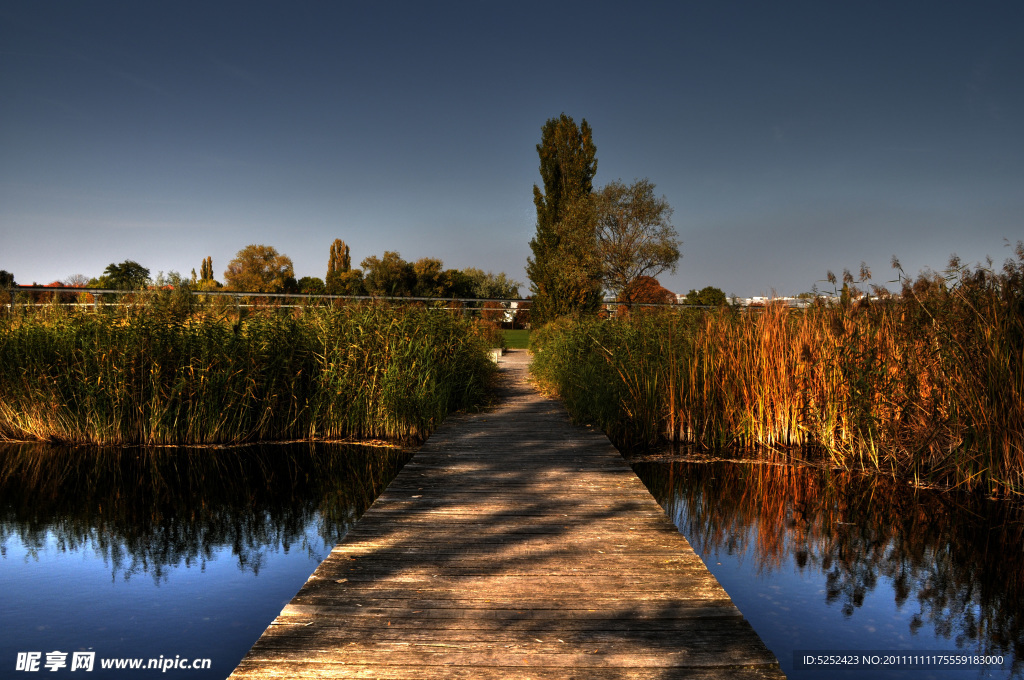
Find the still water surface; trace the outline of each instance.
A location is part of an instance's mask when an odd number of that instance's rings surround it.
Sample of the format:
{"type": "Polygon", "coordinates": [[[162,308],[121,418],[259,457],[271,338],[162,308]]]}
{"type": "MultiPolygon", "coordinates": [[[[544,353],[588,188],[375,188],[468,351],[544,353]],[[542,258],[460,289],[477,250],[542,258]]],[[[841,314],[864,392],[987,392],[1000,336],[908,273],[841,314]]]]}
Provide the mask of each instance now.
{"type": "Polygon", "coordinates": [[[88,449],[19,445],[0,448],[0,677],[32,677],[37,674],[15,672],[19,652],[41,652],[39,675],[77,677],[84,672],[71,670],[73,652],[95,652],[95,668],[84,678],[168,677],[225,678],[272,620],[408,458],[408,453],[389,449],[320,444],[221,449],[88,449]],[[101,658],[211,659],[210,670],[102,670],[101,658]],[[65,652],[67,667],[50,672],[45,666],[48,652],[65,652]]]}
{"type": "Polygon", "coordinates": [[[780,662],[789,678],[989,678],[1024,677],[1024,514],[1011,504],[911,489],[881,477],[766,464],[708,463],[637,463],[633,467],[780,662]],[[793,654],[798,650],[870,651],[875,650],[937,651],[1004,656],[1004,668],[939,671],[853,667],[846,669],[796,669],[793,654]]]}
{"type": "MultiPolygon", "coordinates": [[[[19,652],[41,652],[40,672],[54,678],[69,672],[72,652],[96,652],[96,669],[85,677],[224,678],[407,459],[408,453],[387,449],[305,444],[231,449],[74,449],[27,445],[0,448],[0,677],[35,677],[14,671],[19,652]],[[210,670],[102,671],[99,658],[210,658],[210,670]],[[69,666],[51,675],[43,666],[47,652],[66,652],[69,666]]],[[[634,467],[777,657],[790,678],[931,678],[1024,677],[1024,516],[1011,505],[910,490],[882,479],[773,465],[646,463],[634,467]],[[794,667],[793,650],[897,650],[919,651],[947,650],[1005,656],[1007,668],[968,671],[802,670],[794,667]]]]}

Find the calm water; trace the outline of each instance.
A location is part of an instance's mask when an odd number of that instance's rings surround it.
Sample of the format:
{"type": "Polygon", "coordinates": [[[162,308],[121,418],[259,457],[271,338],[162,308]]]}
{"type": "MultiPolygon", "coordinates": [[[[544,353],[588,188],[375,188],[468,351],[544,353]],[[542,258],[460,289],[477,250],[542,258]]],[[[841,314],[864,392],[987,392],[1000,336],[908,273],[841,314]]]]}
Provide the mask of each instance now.
{"type": "Polygon", "coordinates": [[[721,463],[643,464],[634,468],[772,651],[790,678],[987,678],[1024,677],[1024,514],[1008,504],[912,490],[882,478],[772,465],[721,463]],[[1005,657],[1005,667],[948,671],[864,668],[846,670],[794,668],[795,650],[903,650],[919,652],[939,650],[1005,657]]]}
{"type": "Polygon", "coordinates": [[[162,677],[225,678],[272,620],[407,459],[408,454],[394,450],[333,445],[298,445],[228,449],[71,449],[21,445],[0,447],[0,618],[0,677],[35,677],[15,672],[19,652],[40,652],[39,674],[56,678],[72,672],[73,652],[95,652],[94,669],[86,678],[162,677]],[[210,670],[101,670],[101,658],[162,658],[211,659],[210,670]],[[65,652],[67,666],[51,673],[45,666],[48,652],[65,652]]]}
{"type": "MultiPolygon", "coordinates": [[[[223,678],[230,672],[269,623],[408,458],[403,452],[333,445],[294,445],[237,449],[67,449],[38,446],[0,446],[0,677],[36,677],[14,672],[19,652],[41,652],[40,672],[55,678],[69,672],[73,652],[95,652],[93,678],[160,677],[223,678]],[[99,659],[155,659],[210,658],[210,670],[101,670],[99,659]],[[67,652],[68,667],[51,674],[44,667],[47,652],[67,652]]],[[[1024,516],[1010,505],[918,492],[874,478],[779,466],[724,464],[637,464],[637,471],[793,678],[931,678],[1024,677],[1024,516]],[[803,670],[794,667],[793,650],[896,650],[921,651],[946,650],[1005,656],[1008,668],[952,671],[803,670]]]]}

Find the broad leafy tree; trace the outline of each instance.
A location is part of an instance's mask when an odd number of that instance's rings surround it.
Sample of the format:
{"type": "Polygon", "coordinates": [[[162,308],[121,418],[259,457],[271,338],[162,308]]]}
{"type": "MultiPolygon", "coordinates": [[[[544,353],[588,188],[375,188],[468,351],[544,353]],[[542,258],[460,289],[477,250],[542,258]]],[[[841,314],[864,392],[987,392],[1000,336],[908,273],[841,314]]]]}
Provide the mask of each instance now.
{"type": "Polygon", "coordinates": [[[472,287],[470,295],[474,297],[486,299],[492,298],[503,299],[514,299],[519,298],[521,283],[508,277],[504,272],[496,274],[475,268],[467,268],[461,271],[468,277],[472,287]]]}
{"type": "Polygon", "coordinates": [[[530,310],[531,302],[529,300],[518,303],[512,321],[512,328],[525,328],[531,324],[531,319],[530,310]]]}
{"type": "Polygon", "coordinates": [[[692,288],[685,296],[684,304],[689,305],[712,306],[719,306],[726,305],[728,301],[726,295],[721,289],[711,286],[707,286],[698,291],[692,288]]]}
{"type": "Polygon", "coordinates": [[[619,301],[626,303],[619,305],[617,311],[618,315],[639,314],[652,314],[661,312],[665,308],[640,306],[636,305],[659,305],[674,304],[676,300],[676,295],[659,284],[657,279],[647,276],[640,276],[630,282],[619,296],[619,301]]]}
{"type": "Polygon", "coordinates": [[[426,297],[442,297],[448,294],[447,278],[442,259],[425,257],[418,260],[412,265],[415,276],[415,281],[413,292],[415,296],[426,297]]]}
{"type": "Polygon", "coordinates": [[[590,126],[584,119],[580,126],[563,113],[559,118],[549,119],[542,128],[542,141],[537,145],[543,189],[534,185],[534,201],[537,213],[536,233],[530,244],[533,255],[528,259],[527,270],[533,294],[532,318],[534,324],[539,325],[563,314],[595,312],[601,301],[600,270],[597,266],[594,215],[589,202],[597,166],[596,151],[590,126]]]}
{"type": "Polygon", "coordinates": [[[270,246],[252,244],[240,250],[229,264],[224,274],[227,287],[234,290],[248,292],[283,292],[295,286],[293,262],[289,257],[278,253],[276,249],[270,246]]]}
{"type": "MultiPolygon", "coordinates": [[[[84,288],[89,286],[90,281],[89,277],[80,273],[68,276],[63,281],[63,285],[67,287],[78,288],[84,288]]],[[[93,302],[93,296],[86,293],[79,293],[76,295],[72,295],[70,301],[75,301],[86,304],[93,302]]]]}
{"type": "Polygon", "coordinates": [[[363,280],[363,272],[359,269],[351,269],[347,271],[335,273],[331,279],[331,285],[327,289],[327,293],[335,295],[342,295],[359,296],[367,294],[363,280]]]}
{"type": "Polygon", "coordinates": [[[657,279],[647,276],[639,276],[628,284],[625,292],[630,302],[644,304],[672,304],[676,302],[676,295],[662,286],[657,279]]]}
{"type": "Polygon", "coordinates": [[[413,265],[404,260],[397,251],[386,251],[382,257],[372,256],[365,258],[361,263],[363,274],[363,284],[367,293],[371,295],[382,296],[410,296],[416,284],[416,275],[413,265]]]}
{"type": "Polygon", "coordinates": [[[654,192],[655,185],[646,178],[627,185],[619,181],[610,183],[594,195],[597,229],[597,246],[604,286],[622,302],[628,304],[635,301],[631,291],[643,289],[631,285],[642,277],[656,277],[666,270],[674,272],[680,256],[678,236],[670,221],[672,210],[665,197],[657,198],[654,192]]]}
{"type": "Polygon", "coordinates": [[[306,276],[299,279],[297,283],[298,292],[304,294],[320,295],[326,292],[324,281],[317,277],[306,276]]]}
{"type": "Polygon", "coordinates": [[[469,270],[446,269],[442,275],[444,288],[443,297],[462,298],[467,298],[476,297],[474,281],[468,273],[469,270]]]}
{"type": "Polygon", "coordinates": [[[136,262],[132,260],[126,260],[119,264],[112,263],[107,266],[98,282],[100,287],[122,290],[135,290],[145,288],[150,282],[150,270],[136,262]]]}
{"type": "Polygon", "coordinates": [[[6,306],[12,302],[12,293],[9,289],[16,284],[14,274],[5,270],[0,270],[0,316],[8,311],[6,306]]]}

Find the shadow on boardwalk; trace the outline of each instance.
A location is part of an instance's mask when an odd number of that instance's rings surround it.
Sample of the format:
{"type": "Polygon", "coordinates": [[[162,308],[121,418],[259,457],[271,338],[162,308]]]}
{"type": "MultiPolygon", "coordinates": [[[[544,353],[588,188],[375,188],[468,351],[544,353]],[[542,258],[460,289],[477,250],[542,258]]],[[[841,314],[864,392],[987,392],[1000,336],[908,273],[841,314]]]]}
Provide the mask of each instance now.
{"type": "Polygon", "coordinates": [[[439,428],[265,632],[231,677],[476,678],[783,678],[779,665],[603,433],[571,425],[559,404],[538,394],[527,381],[525,353],[512,352],[503,367],[506,378],[499,406],[489,413],[455,415],[439,428]]]}

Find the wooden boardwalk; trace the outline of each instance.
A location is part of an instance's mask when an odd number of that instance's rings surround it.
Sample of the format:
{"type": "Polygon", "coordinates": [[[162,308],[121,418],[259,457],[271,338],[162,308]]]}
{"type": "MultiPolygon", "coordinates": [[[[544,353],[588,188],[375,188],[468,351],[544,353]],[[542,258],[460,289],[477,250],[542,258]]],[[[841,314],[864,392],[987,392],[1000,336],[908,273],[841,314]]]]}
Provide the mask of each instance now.
{"type": "Polygon", "coordinates": [[[571,426],[561,405],[538,394],[526,381],[524,350],[502,358],[507,380],[501,404],[491,413],[452,416],[429,439],[268,628],[233,673],[232,678],[536,678],[784,678],[776,660],[602,432],[571,426]]]}

